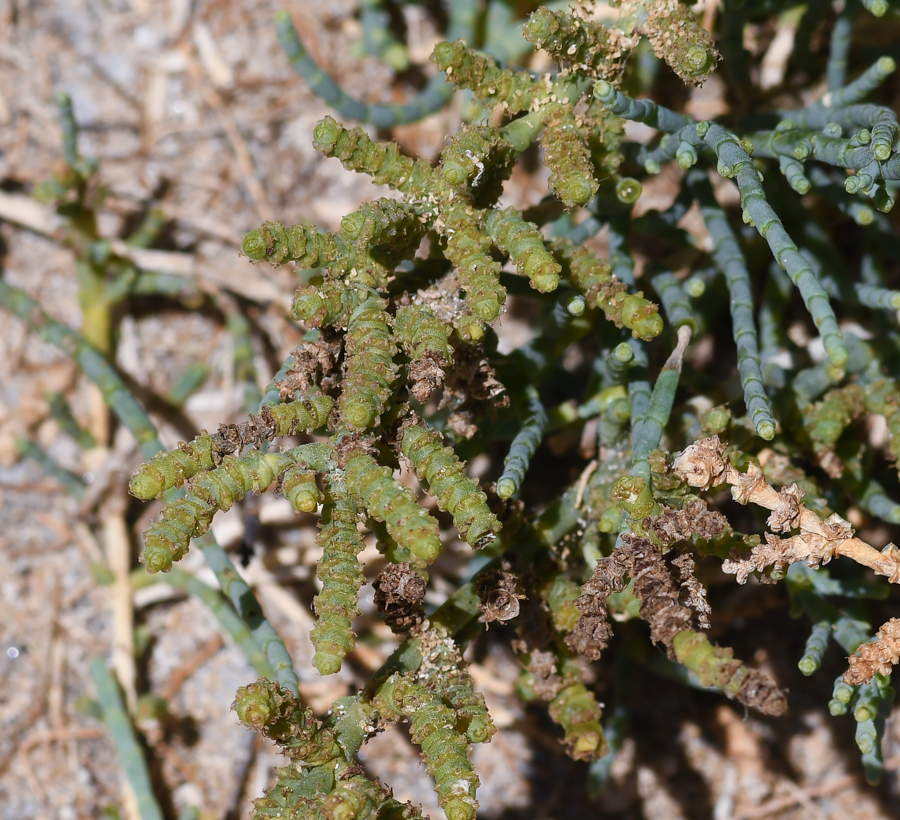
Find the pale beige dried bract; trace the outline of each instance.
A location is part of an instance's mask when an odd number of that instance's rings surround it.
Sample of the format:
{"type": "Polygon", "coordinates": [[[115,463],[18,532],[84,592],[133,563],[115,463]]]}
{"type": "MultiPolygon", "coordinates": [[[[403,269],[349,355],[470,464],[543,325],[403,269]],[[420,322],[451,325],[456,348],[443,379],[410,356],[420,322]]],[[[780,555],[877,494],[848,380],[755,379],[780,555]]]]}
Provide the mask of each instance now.
{"type": "Polygon", "coordinates": [[[843,682],[849,685],[857,685],[869,682],[875,674],[890,675],[893,666],[900,662],[900,618],[890,618],[879,630],[874,641],[863,644],[857,649],[857,653],[849,658],[850,668],[843,674],[843,682]]]}
{"type": "Polygon", "coordinates": [[[697,442],[687,448],[675,458],[672,468],[673,473],[679,477],[692,487],[704,489],[723,483],[726,467],[730,466],[723,456],[726,447],[720,441],[717,435],[697,442]]]}
{"type": "Polygon", "coordinates": [[[766,534],[766,544],[755,547],[748,556],[734,557],[723,564],[724,571],[735,574],[739,583],[744,583],[752,570],[761,571],[770,566],[780,569],[803,559],[814,569],[838,556],[847,557],[885,577],[892,583],[900,583],[900,550],[891,543],[880,552],[867,543],[855,537],[853,528],[841,516],[834,514],[824,521],[801,502],[803,492],[794,483],[777,492],[766,480],[760,467],[752,462],[742,474],[723,457],[725,447],[716,435],[692,444],[674,459],[672,472],[691,486],[705,489],[723,483],[732,484],[732,497],[741,504],[753,503],[771,511],[768,525],[779,533],[798,529],[800,533],[784,540],[766,534]]]}
{"type": "Polygon", "coordinates": [[[752,462],[745,473],[739,473],[728,463],[726,468],[724,480],[732,485],[732,497],[738,503],[745,505],[756,498],[762,488],[767,486],[762,469],[752,462]]]}
{"type": "Polygon", "coordinates": [[[769,528],[776,532],[787,532],[799,526],[800,502],[804,494],[797,484],[793,483],[782,489],[779,493],[779,505],[770,515],[766,522],[769,528]]]}

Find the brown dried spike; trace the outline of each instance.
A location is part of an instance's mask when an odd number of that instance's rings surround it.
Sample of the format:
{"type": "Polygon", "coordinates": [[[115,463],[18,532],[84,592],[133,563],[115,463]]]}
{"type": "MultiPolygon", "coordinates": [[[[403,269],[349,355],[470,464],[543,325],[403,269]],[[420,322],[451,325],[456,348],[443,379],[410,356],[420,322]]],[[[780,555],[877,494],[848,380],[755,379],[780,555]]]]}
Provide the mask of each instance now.
{"type": "Polygon", "coordinates": [[[622,544],[613,554],[619,553],[627,574],[634,580],[634,594],[640,598],[640,616],[648,623],[654,643],[662,643],[671,659],[681,663],[696,674],[703,685],[716,685],[727,696],[767,714],[780,715],[788,708],[785,696],[765,674],[747,667],[740,661],[733,658],[732,650],[711,644],[703,633],[694,631],[691,626],[692,612],[681,600],[663,557],[650,540],[629,533],[622,536],[622,544]]]}
{"type": "Polygon", "coordinates": [[[306,393],[316,384],[326,393],[334,387],[334,373],[336,372],[343,344],[342,339],[337,336],[332,329],[327,327],[322,329],[320,338],[314,341],[303,343],[293,351],[294,364],[281,380],[274,383],[279,390],[282,403],[292,401],[297,393],[306,393]]]}
{"type": "Polygon", "coordinates": [[[616,550],[611,556],[598,561],[591,579],[582,588],[583,595],[574,601],[581,614],[572,631],[566,637],[566,644],[576,653],[592,660],[598,659],[613,633],[607,620],[608,612],[606,601],[610,594],[621,591],[625,588],[625,578],[626,570],[616,550]]]}
{"type": "Polygon", "coordinates": [[[843,674],[843,682],[849,685],[858,685],[869,682],[875,674],[890,675],[893,666],[900,662],[900,619],[893,617],[881,626],[874,641],[862,644],[854,655],[849,658],[850,668],[843,674]]]}
{"type": "Polygon", "coordinates": [[[674,558],[671,562],[678,574],[680,591],[679,600],[693,612],[698,626],[702,629],[708,629],[710,625],[709,617],[711,609],[706,596],[706,591],[703,585],[695,576],[696,567],[693,557],[687,552],[674,558]]]}
{"type": "Polygon", "coordinates": [[[385,621],[395,634],[409,632],[424,621],[424,601],[426,590],[426,582],[409,563],[390,564],[381,571],[373,583],[375,590],[375,604],[384,617],[385,621]]]}
{"type": "Polygon", "coordinates": [[[656,518],[645,518],[642,525],[665,545],[680,541],[688,541],[695,534],[705,539],[709,539],[721,533],[727,525],[727,520],[722,514],[708,509],[705,501],[698,499],[690,500],[681,510],[666,509],[656,518]]]}
{"type": "Polygon", "coordinates": [[[626,573],[634,580],[634,593],[640,600],[640,616],[649,624],[653,643],[663,643],[671,655],[672,642],[678,633],[691,628],[692,616],[690,609],[681,603],[671,575],[660,552],[650,540],[627,533],[622,536],[622,545],[616,549],[626,573]]]}
{"type": "Polygon", "coordinates": [[[504,622],[515,618],[519,615],[520,607],[519,601],[525,597],[520,591],[517,576],[508,570],[508,564],[503,569],[495,570],[481,574],[476,580],[480,600],[479,607],[483,613],[478,620],[488,625],[495,621],[504,622]]]}

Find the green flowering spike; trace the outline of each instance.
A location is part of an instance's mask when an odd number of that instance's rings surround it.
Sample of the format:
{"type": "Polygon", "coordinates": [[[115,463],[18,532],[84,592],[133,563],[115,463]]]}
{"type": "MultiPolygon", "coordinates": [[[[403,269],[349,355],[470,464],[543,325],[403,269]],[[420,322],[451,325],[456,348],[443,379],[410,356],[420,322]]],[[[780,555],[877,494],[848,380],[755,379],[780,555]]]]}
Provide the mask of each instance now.
{"type": "Polygon", "coordinates": [[[357,602],[360,589],[365,581],[363,571],[355,556],[364,548],[364,542],[357,528],[358,514],[356,505],[344,486],[336,481],[331,481],[327,489],[328,494],[323,509],[321,529],[317,540],[323,551],[317,567],[317,575],[322,583],[322,589],[313,601],[318,620],[310,635],[315,651],[313,663],[322,675],[332,674],[340,670],[343,658],[355,647],[355,636],[351,627],[352,622],[360,613],[357,602]]]}
{"type": "Polygon", "coordinates": [[[194,480],[186,496],[167,505],[163,510],[161,519],[149,527],[144,535],[144,549],[140,559],[151,573],[170,570],[174,561],[179,560],[187,553],[191,539],[206,534],[216,510],[228,510],[248,492],[263,492],[271,486],[279,475],[291,462],[290,456],[282,454],[262,454],[257,450],[239,458],[226,457],[218,468],[200,473],[194,480]]]}
{"type": "Polygon", "coordinates": [[[450,447],[444,447],[441,434],[421,423],[405,428],[401,446],[402,452],[409,460],[416,474],[430,492],[436,496],[439,508],[453,516],[454,524],[462,538],[475,548],[485,547],[500,530],[501,524],[487,506],[487,498],[476,481],[465,474],[464,465],[450,447]]]}
{"type": "Polygon", "coordinates": [[[900,463],[900,384],[893,379],[883,378],[877,380],[866,386],[863,399],[869,413],[884,415],[887,423],[888,433],[888,440],[885,446],[890,460],[896,463],[900,463]]]}
{"type": "Polygon", "coordinates": [[[423,160],[414,160],[403,155],[395,142],[379,143],[374,141],[360,128],[346,129],[331,117],[326,117],[318,122],[314,130],[314,147],[325,156],[338,158],[348,170],[369,175],[375,184],[383,184],[404,192],[424,191],[432,173],[430,166],[423,160]]]}
{"type": "Polygon", "coordinates": [[[339,780],[334,789],[326,798],[322,810],[322,816],[327,820],[366,820],[378,812],[377,819],[381,820],[382,814],[379,810],[392,793],[376,782],[370,780],[362,774],[356,774],[339,780]]]}
{"type": "Polygon", "coordinates": [[[441,366],[451,365],[454,361],[453,350],[449,342],[450,331],[445,323],[440,320],[431,308],[425,305],[407,305],[398,308],[394,321],[394,338],[411,361],[420,361],[428,357],[441,362],[441,366]]]}
{"type": "Polygon", "coordinates": [[[409,718],[411,739],[419,746],[427,770],[434,778],[438,801],[449,820],[473,820],[478,805],[475,796],[479,781],[467,756],[467,739],[455,729],[455,713],[445,705],[437,694],[401,675],[395,673],[378,689],[372,704],[385,719],[409,718]]]}
{"type": "Polygon", "coordinates": [[[522,37],[548,52],[561,66],[587,73],[595,79],[610,79],[619,76],[625,55],[620,45],[611,41],[608,29],[598,23],[564,12],[555,12],[542,7],[532,14],[522,28],[522,37]]]}
{"type": "Polygon", "coordinates": [[[641,292],[629,295],[624,284],[612,273],[610,266],[585,245],[576,248],[570,241],[555,242],[553,248],[565,265],[566,272],[572,284],[584,294],[590,306],[602,310],[608,319],[620,327],[628,327],[634,337],[648,341],[662,333],[663,321],[657,305],[644,298],[641,292]]]}
{"type": "Polygon", "coordinates": [[[308,433],[325,424],[334,403],[330,397],[319,394],[289,403],[264,407],[261,413],[242,425],[225,425],[214,435],[204,434],[168,453],[159,454],[138,469],[129,485],[130,492],[136,497],[145,500],[161,497],[163,493],[174,487],[180,487],[187,479],[216,467],[225,453],[233,452],[248,443],[301,433],[308,433]],[[236,437],[233,441],[230,435],[236,431],[236,437]]]}
{"type": "Polygon", "coordinates": [[[502,211],[491,211],[488,216],[487,226],[497,247],[511,258],[520,273],[528,277],[532,287],[542,293],[552,292],[558,287],[561,268],[560,264],[547,250],[540,232],[534,223],[526,222],[515,208],[510,207],[502,211]]]}
{"type": "Polygon", "coordinates": [[[273,437],[281,437],[290,436],[300,433],[310,433],[326,424],[329,415],[334,405],[334,400],[324,394],[319,394],[295,400],[291,402],[267,407],[259,417],[270,416],[274,421],[273,437]]]}
{"type": "Polygon", "coordinates": [[[179,560],[187,553],[191,539],[206,532],[210,526],[215,509],[195,497],[190,496],[173,501],[164,508],[161,519],[150,526],[144,534],[144,547],[140,560],[146,565],[149,573],[168,572],[174,562],[179,560]]]}
{"type": "Polygon", "coordinates": [[[609,752],[600,722],[601,710],[594,695],[581,682],[564,687],[549,705],[549,716],[564,729],[567,754],[575,760],[594,761],[609,752]]]}
{"type": "Polygon", "coordinates": [[[817,451],[833,450],[842,433],[852,421],[862,415],[864,409],[862,388],[855,384],[850,384],[845,386],[828,391],[820,402],[803,407],[804,424],[817,451]]]}
{"type": "Polygon", "coordinates": [[[286,817],[292,820],[321,820],[326,796],[334,784],[334,775],[330,767],[314,769],[311,774],[293,764],[276,769],[276,781],[263,797],[254,802],[252,820],[279,820],[286,817]]]}
{"type": "Polygon", "coordinates": [[[355,308],[349,318],[345,343],[347,356],[343,390],[339,400],[340,409],[349,427],[356,430],[363,430],[377,425],[391,395],[398,370],[392,359],[397,351],[388,325],[387,304],[384,300],[372,296],[355,308]]]}
{"type": "Polygon", "coordinates": [[[212,436],[204,434],[187,443],[183,442],[173,451],[159,454],[139,468],[129,483],[129,490],[132,495],[142,500],[160,498],[164,492],[174,487],[180,487],[184,482],[199,472],[212,469],[216,466],[220,448],[212,436]]]}
{"type": "Polygon", "coordinates": [[[663,2],[631,4],[642,8],[634,13],[634,17],[640,16],[640,23],[636,30],[647,37],[657,57],[664,60],[685,83],[701,85],[713,70],[720,58],[711,35],[703,27],[696,14],[678,0],[663,0],[663,2]]]}
{"type": "Polygon", "coordinates": [[[463,660],[460,649],[454,639],[438,628],[439,640],[416,641],[422,650],[422,663],[417,678],[425,687],[439,695],[448,706],[456,712],[456,730],[467,737],[470,743],[488,743],[496,732],[496,728],[488,712],[484,698],[474,687],[474,682],[463,660]]]}
{"type": "Polygon", "coordinates": [[[496,732],[496,728],[488,712],[484,696],[474,689],[474,681],[466,669],[462,667],[460,659],[460,664],[440,676],[440,693],[444,701],[456,712],[457,720],[455,729],[465,735],[470,743],[488,743],[496,732]]]}
{"type": "Polygon", "coordinates": [[[389,199],[379,199],[374,202],[365,204],[355,212],[344,217],[341,222],[341,236],[353,250],[353,260],[348,262],[349,275],[352,282],[371,287],[384,287],[400,261],[413,257],[425,232],[425,226],[411,206],[389,199]]]}
{"type": "Polygon", "coordinates": [[[415,560],[426,565],[432,563],[440,553],[441,545],[437,521],[418,505],[412,492],[395,480],[390,469],[378,465],[374,458],[364,453],[356,453],[346,460],[346,476],[347,488],[351,494],[365,509],[369,516],[385,524],[389,533],[399,546],[408,550],[415,560]]]}
{"type": "Polygon", "coordinates": [[[503,183],[511,173],[514,157],[512,145],[501,137],[497,129],[487,125],[465,124],[443,149],[441,153],[441,172],[445,182],[456,189],[466,184],[471,192],[477,191],[479,200],[493,202],[500,196],[503,183]]]}
{"type": "Polygon", "coordinates": [[[459,88],[470,90],[479,101],[490,107],[502,105],[510,115],[528,110],[536,93],[545,90],[545,85],[532,79],[529,72],[521,70],[501,69],[493,59],[470,48],[461,40],[452,43],[443,42],[436,45],[431,58],[439,70],[445,72],[448,81],[459,88]]]}
{"type": "Polygon", "coordinates": [[[310,328],[316,328],[328,325],[336,327],[344,325],[355,302],[354,293],[339,281],[326,280],[322,285],[300,288],[296,293],[291,309],[291,314],[294,319],[303,323],[310,328]]]}
{"type": "Polygon", "coordinates": [[[238,688],[232,708],[243,724],[275,742],[283,753],[293,761],[306,766],[321,766],[342,757],[342,752],[332,732],[323,726],[293,693],[274,682],[262,678],[255,683],[238,688]]]}
{"type": "Polygon", "coordinates": [[[311,513],[315,512],[322,501],[323,497],[316,480],[316,475],[315,471],[296,465],[286,470],[282,478],[281,487],[282,492],[294,511],[298,513],[302,512],[311,513]]]}
{"type": "Polygon", "coordinates": [[[586,205],[596,195],[599,185],[594,178],[594,170],[590,151],[586,143],[586,132],[578,127],[574,115],[568,110],[563,116],[545,126],[542,138],[542,142],[545,152],[545,162],[551,173],[549,184],[551,191],[569,208],[586,205]]]}
{"type": "MultiPolygon", "coordinates": [[[[447,239],[446,256],[457,268],[461,287],[465,292],[466,304],[478,320],[490,325],[500,316],[506,301],[506,290],[499,282],[501,267],[489,254],[491,240],[481,230],[478,222],[473,220],[474,212],[463,209],[451,212],[446,231],[447,239]]],[[[465,334],[460,337],[466,339],[465,334]]]]}
{"type": "Polygon", "coordinates": [[[273,265],[277,266],[287,261],[294,261],[303,269],[329,266],[338,256],[337,244],[333,235],[329,233],[320,233],[315,226],[305,225],[297,225],[285,227],[279,223],[266,222],[258,229],[244,235],[241,248],[244,254],[254,261],[266,261],[273,265]]]}

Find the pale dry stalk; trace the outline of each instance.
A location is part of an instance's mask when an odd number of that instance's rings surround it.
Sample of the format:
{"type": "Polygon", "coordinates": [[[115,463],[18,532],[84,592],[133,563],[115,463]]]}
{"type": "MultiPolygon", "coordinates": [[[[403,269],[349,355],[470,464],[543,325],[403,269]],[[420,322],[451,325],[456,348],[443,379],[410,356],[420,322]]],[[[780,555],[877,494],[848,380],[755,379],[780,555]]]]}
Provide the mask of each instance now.
{"type": "Polygon", "coordinates": [[[754,548],[749,557],[724,562],[723,570],[735,574],[739,583],[744,583],[751,572],[774,564],[780,568],[801,560],[814,567],[827,563],[834,557],[843,556],[871,569],[878,575],[887,577],[891,583],[900,583],[900,550],[891,542],[881,551],[856,537],[850,523],[835,513],[824,520],[800,502],[804,492],[794,483],[778,490],[768,484],[760,467],[751,463],[746,472],[739,472],[724,456],[725,446],[715,435],[689,446],[674,461],[672,471],[690,486],[705,490],[721,484],[731,484],[733,499],[743,505],[752,503],[772,511],[767,522],[772,531],[784,533],[799,529],[799,534],[785,539],[766,533],[766,544],[754,548]]]}

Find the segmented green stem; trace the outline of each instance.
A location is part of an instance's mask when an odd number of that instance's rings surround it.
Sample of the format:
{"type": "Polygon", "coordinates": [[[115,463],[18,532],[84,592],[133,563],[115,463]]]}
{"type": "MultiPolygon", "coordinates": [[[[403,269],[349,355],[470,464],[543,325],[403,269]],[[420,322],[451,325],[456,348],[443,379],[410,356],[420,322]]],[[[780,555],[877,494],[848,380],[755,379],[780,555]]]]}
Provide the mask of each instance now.
{"type": "Polygon", "coordinates": [[[832,623],[827,619],[814,624],[811,632],[806,642],[803,655],[798,663],[798,667],[803,675],[809,676],[819,669],[823,660],[828,644],[832,627],[832,623]]]}
{"type": "Polygon", "coordinates": [[[659,296],[669,324],[675,329],[685,325],[690,327],[693,333],[698,330],[698,322],[694,315],[694,310],[680,282],[671,271],[661,271],[649,277],[653,286],[659,296]]]}
{"type": "Polygon", "coordinates": [[[112,364],[78,333],[47,315],[32,298],[0,278],[0,303],[25,322],[31,331],[44,341],[55,346],[73,358],[88,378],[98,387],[105,402],[138,442],[145,457],[150,458],[156,453],[163,449],[154,425],[112,364]]]}
{"type": "Polygon", "coordinates": [[[730,297],[729,304],[732,319],[733,335],[737,351],[737,361],[746,407],[757,434],[766,441],[775,437],[776,425],[763,382],[757,333],[754,321],[751,282],[745,259],[725,213],[716,201],[706,173],[698,171],[687,174],[687,184],[700,205],[701,215],[713,241],[713,259],[725,278],[730,297]]]}
{"type": "Polygon", "coordinates": [[[153,582],[162,582],[194,597],[206,606],[242,652],[256,673],[262,677],[274,678],[276,674],[271,663],[261,648],[244,618],[240,616],[222,592],[199,580],[195,575],[176,566],[165,576],[151,576],[139,569],[132,574],[132,583],[134,588],[139,588],[153,582]]]}
{"type": "Polygon", "coordinates": [[[834,93],[846,85],[849,52],[852,44],[853,28],[860,8],[853,3],[847,3],[844,8],[838,14],[831,32],[829,44],[829,54],[826,68],[827,88],[829,92],[834,93]]]}
{"type": "Polygon", "coordinates": [[[394,70],[400,72],[404,71],[409,67],[410,61],[408,48],[397,38],[391,28],[390,16],[384,6],[384,0],[362,0],[359,4],[359,14],[362,31],[362,42],[367,53],[378,58],[394,70]]]}
{"type": "Polygon", "coordinates": [[[497,483],[497,493],[500,498],[506,499],[518,492],[532,458],[543,437],[548,421],[547,414],[537,390],[531,385],[527,385],[525,392],[527,406],[521,428],[514,438],[504,462],[504,469],[497,483]]]}
{"type": "Polygon", "coordinates": [[[164,815],[156,799],[143,749],[138,741],[117,682],[103,660],[95,657],[89,664],[90,675],[94,684],[105,724],[115,745],[118,759],[121,764],[135,799],[137,810],[141,820],[163,820],[164,815]]]}
{"type": "Polygon", "coordinates": [[[766,200],[755,166],[736,138],[714,123],[709,123],[704,138],[718,157],[720,174],[734,178],[740,191],[742,206],[749,215],[758,231],[768,243],[775,259],[786,271],[798,289],[822,337],[826,352],[835,368],[843,369],[849,354],[828,297],[810,266],[784,228],[780,220],[766,200]]]}
{"type": "Polygon", "coordinates": [[[215,575],[220,586],[243,622],[249,626],[252,636],[264,653],[266,658],[274,671],[274,678],[283,687],[296,694],[298,690],[298,678],[293,666],[291,657],[283,641],[264,615],[256,596],[238,572],[228,555],[213,537],[210,532],[195,541],[203,554],[205,561],[215,575]]]}
{"type": "Polygon", "coordinates": [[[663,132],[673,133],[691,124],[693,120],[685,115],[681,115],[650,100],[635,100],[616,89],[613,84],[605,80],[599,80],[594,87],[594,97],[611,112],[625,119],[643,123],[663,132]]]}
{"type": "Polygon", "coordinates": [[[370,124],[378,128],[389,128],[418,121],[443,108],[453,95],[453,87],[446,83],[439,75],[433,78],[419,94],[404,103],[396,105],[368,104],[352,97],[342,90],[334,79],[317,66],[302,43],[292,21],[290,12],[283,10],[276,12],[274,20],[280,44],[293,68],[307,83],[313,92],[344,118],[370,124]]]}
{"type": "Polygon", "coordinates": [[[680,377],[682,362],[685,350],[691,338],[690,326],[682,326],[678,332],[678,341],[676,346],[656,380],[648,404],[637,425],[633,427],[632,439],[633,443],[633,475],[642,477],[649,487],[650,483],[649,467],[647,460],[652,450],[658,448],[664,428],[668,423],[680,377]]]}
{"type": "Polygon", "coordinates": [[[837,109],[844,108],[861,102],[873,91],[880,87],[896,69],[896,61],[888,55],[880,58],[853,81],[843,87],[839,87],[834,91],[830,91],[821,102],[822,107],[837,109]]]}
{"type": "Polygon", "coordinates": [[[34,461],[48,477],[57,481],[61,484],[68,494],[77,500],[81,500],[85,493],[86,487],[85,482],[81,476],[64,468],[34,441],[19,436],[15,441],[15,448],[17,453],[34,461]]]}

